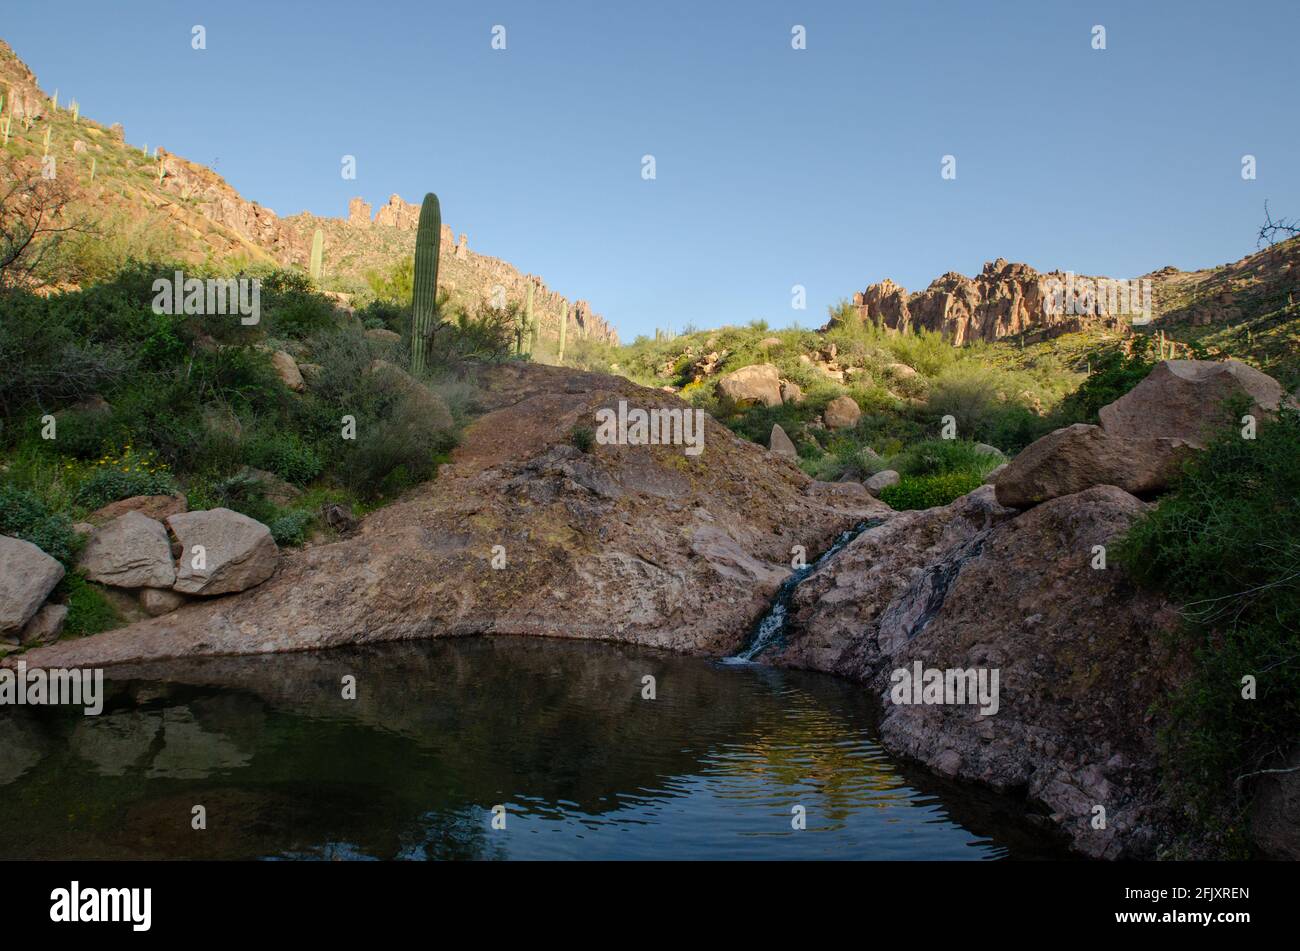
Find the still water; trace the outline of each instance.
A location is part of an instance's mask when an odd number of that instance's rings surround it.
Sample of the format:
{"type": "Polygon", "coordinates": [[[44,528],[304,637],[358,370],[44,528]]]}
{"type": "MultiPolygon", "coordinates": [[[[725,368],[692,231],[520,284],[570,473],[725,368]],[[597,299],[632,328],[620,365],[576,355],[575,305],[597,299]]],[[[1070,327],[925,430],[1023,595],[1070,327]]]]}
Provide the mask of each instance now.
{"type": "Polygon", "coordinates": [[[70,708],[0,708],[0,858],[577,859],[990,859],[1059,857],[1056,845],[1023,818],[1021,804],[966,786],[950,784],[892,758],[873,740],[873,704],[860,686],[822,675],[720,663],[605,644],[512,638],[476,638],[246,658],[215,658],[108,669],[104,713],[94,718],[70,708]],[[194,806],[205,808],[206,830],[192,829],[194,806]],[[356,699],[343,699],[344,677],[356,677],[356,699]],[[655,700],[642,699],[646,675],[654,677],[655,700]],[[504,829],[493,827],[493,806],[504,806],[504,829]]]}

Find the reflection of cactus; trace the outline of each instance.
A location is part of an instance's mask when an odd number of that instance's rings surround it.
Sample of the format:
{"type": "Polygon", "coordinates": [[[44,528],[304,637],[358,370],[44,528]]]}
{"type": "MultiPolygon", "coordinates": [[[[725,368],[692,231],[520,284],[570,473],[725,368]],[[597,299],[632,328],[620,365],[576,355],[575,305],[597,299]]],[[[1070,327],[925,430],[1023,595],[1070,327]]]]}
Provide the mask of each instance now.
{"type": "Polygon", "coordinates": [[[312,244],[310,260],[310,275],[313,281],[319,283],[322,273],[323,243],[323,231],[319,228],[315,230],[312,244]]]}
{"type": "Polygon", "coordinates": [[[562,305],[560,316],[559,339],[557,365],[563,365],[567,331],[567,320],[568,316],[567,305],[562,305]]]}
{"type": "Polygon", "coordinates": [[[416,239],[412,315],[411,366],[413,374],[425,370],[427,343],[436,319],[436,301],[441,225],[440,205],[435,193],[427,193],[421,208],[416,239]]]}

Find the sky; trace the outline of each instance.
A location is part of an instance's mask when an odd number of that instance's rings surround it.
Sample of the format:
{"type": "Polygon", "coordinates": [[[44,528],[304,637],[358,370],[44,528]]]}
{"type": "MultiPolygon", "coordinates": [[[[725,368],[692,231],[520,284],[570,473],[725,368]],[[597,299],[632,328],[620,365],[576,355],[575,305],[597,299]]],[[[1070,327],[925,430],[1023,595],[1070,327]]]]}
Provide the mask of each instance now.
{"type": "Polygon", "coordinates": [[[378,206],[393,192],[414,203],[433,190],[453,231],[468,233],[471,249],[503,258],[568,296],[586,298],[629,340],[639,334],[767,320],[772,327],[823,324],[827,306],[887,277],[915,291],[948,270],[972,274],[993,258],[1126,279],[1169,265],[1191,270],[1229,262],[1253,252],[1266,198],[1274,215],[1300,216],[1300,100],[1294,73],[1300,2],[1234,2],[955,2],[622,0],[501,2],[282,0],[64,0],[0,0],[0,34],[52,90],[101,123],[123,122],[128,143],[156,145],[215,168],[243,195],[279,212],[343,216],[354,194],[378,206]],[[191,48],[193,26],[206,30],[206,50],[191,48]],[[356,156],[356,180],[341,175],[345,155],[356,156]],[[1254,156],[1255,179],[1243,179],[1243,156],[1254,156]],[[807,48],[793,49],[794,27],[803,26],[807,48]],[[944,156],[955,158],[955,177],[942,177],[944,156]],[[496,26],[504,27],[505,49],[492,49],[496,26]],[[805,288],[807,309],[796,308],[794,286],[805,288]],[[1097,25],[1105,28],[1105,49],[1095,49],[1097,25]]]}

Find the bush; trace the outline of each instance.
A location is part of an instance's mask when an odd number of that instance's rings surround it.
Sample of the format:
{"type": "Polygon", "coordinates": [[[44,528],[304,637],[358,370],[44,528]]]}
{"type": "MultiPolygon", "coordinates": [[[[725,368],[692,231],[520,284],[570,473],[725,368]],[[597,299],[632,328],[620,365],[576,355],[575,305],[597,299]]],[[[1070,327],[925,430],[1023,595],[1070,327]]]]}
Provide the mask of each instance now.
{"type": "Polygon", "coordinates": [[[908,476],[900,478],[900,482],[881,491],[880,498],[896,510],[922,509],[946,505],[979,487],[983,480],[979,474],[959,471],[925,476],[908,476]]]}
{"type": "Polygon", "coordinates": [[[571,443],[583,453],[591,453],[594,444],[595,438],[594,431],[589,427],[578,426],[571,431],[570,438],[571,443]]]}
{"type": "Polygon", "coordinates": [[[100,590],[86,581],[80,573],[73,572],[66,575],[55,592],[55,597],[62,597],[68,609],[62,637],[86,636],[115,628],[121,624],[121,619],[117,611],[100,590]]]}
{"type": "Polygon", "coordinates": [[[1197,828],[1216,837],[1223,849],[1240,854],[1246,849],[1242,820],[1252,786],[1240,779],[1273,766],[1293,749],[1300,732],[1300,508],[1300,414],[1286,410],[1277,420],[1262,421],[1255,440],[1244,440],[1231,428],[1191,463],[1176,491],[1133,527],[1117,550],[1120,561],[1141,585],[1157,588],[1185,608],[1180,640],[1195,654],[1190,681],[1162,706],[1168,723],[1162,733],[1166,781],[1177,800],[1188,804],[1197,828]],[[1258,677],[1258,699],[1246,703],[1241,696],[1243,676],[1258,677]]]}
{"type": "Polygon", "coordinates": [[[1090,373],[1077,390],[1062,401],[1053,416],[1055,426],[1060,427],[1080,422],[1097,424],[1099,409],[1120,398],[1132,389],[1148,375],[1154,365],[1149,357],[1150,339],[1139,335],[1133,339],[1132,354],[1127,356],[1119,349],[1104,353],[1093,359],[1090,373]]]}
{"type": "Polygon", "coordinates": [[[318,476],[323,468],[323,462],[315,449],[295,433],[260,434],[249,440],[246,449],[246,457],[250,465],[273,473],[285,480],[300,486],[305,485],[318,476]]]}
{"type": "Polygon", "coordinates": [[[127,447],[120,456],[107,458],[82,482],[76,493],[76,503],[91,509],[96,509],[115,501],[136,496],[172,494],[178,491],[177,483],[169,472],[149,454],[136,453],[127,447]]]}
{"type": "Polygon", "coordinates": [[[79,537],[72,531],[72,522],[67,516],[50,511],[37,496],[6,483],[0,483],[0,534],[28,541],[70,569],[81,545],[79,537]]]}
{"type": "Polygon", "coordinates": [[[983,434],[984,429],[1001,408],[1004,401],[999,394],[999,371],[975,364],[958,364],[946,369],[933,380],[928,397],[928,408],[937,416],[949,415],[954,416],[960,435],[973,437],[983,434]]]}
{"type": "Polygon", "coordinates": [[[982,477],[1002,461],[996,456],[978,449],[975,443],[965,440],[932,439],[919,442],[908,447],[893,462],[893,467],[903,475],[928,476],[952,473],[964,473],[982,477]]]}
{"type": "Polygon", "coordinates": [[[313,517],[310,512],[299,510],[289,510],[270,521],[268,526],[277,545],[284,547],[299,547],[305,542],[308,529],[312,523],[313,517]]]}

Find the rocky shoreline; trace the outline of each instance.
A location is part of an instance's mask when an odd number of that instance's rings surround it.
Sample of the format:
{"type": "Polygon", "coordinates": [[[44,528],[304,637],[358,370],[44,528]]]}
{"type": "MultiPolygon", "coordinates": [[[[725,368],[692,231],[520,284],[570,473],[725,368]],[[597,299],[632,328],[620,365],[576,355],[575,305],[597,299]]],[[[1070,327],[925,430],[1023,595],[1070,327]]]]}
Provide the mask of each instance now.
{"type": "MultiPolygon", "coordinates": [[[[879,520],[806,578],[793,592],[786,642],[757,661],[827,672],[861,681],[882,700],[881,740],[889,748],[946,775],[1026,797],[1084,855],[1108,859],[1153,857],[1168,840],[1178,816],[1160,792],[1153,701],[1178,685],[1188,666],[1162,637],[1178,621],[1175,607],[1135,589],[1103,553],[1149,505],[1121,484],[1127,470],[1061,469],[1069,476],[1045,487],[1033,446],[988,484],[945,507],[895,513],[859,483],[816,483],[784,456],[740,439],[710,418],[700,457],[671,445],[591,445],[573,437],[601,409],[625,399],[631,407],[687,407],[675,397],[618,378],[514,362],[492,370],[484,378],[487,406],[437,480],[365,519],[348,538],[282,555],[273,577],[241,594],[192,602],[172,613],[98,635],[36,648],[20,656],[29,666],[82,667],[197,656],[305,650],[388,640],[482,634],[514,634],[618,641],[713,657],[735,654],[802,553],[809,564],[844,530],[867,519],[879,520]],[[1001,696],[995,715],[968,703],[892,703],[891,673],[919,663],[926,668],[998,670],[1001,696]],[[1028,509],[1001,504],[1031,480],[1037,495],[1028,509]]],[[[1195,366],[1171,366],[1139,400],[1177,399],[1186,412],[1150,415],[1162,426],[1204,424],[1193,403],[1205,394],[1195,381],[1218,388],[1242,385],[1262,413],[1277,408],[1278,395],[1253,376],[1195,366]]],[[[1144,469],[1133,491],[1151,490],[1151,472],[1144,469]]]]}

